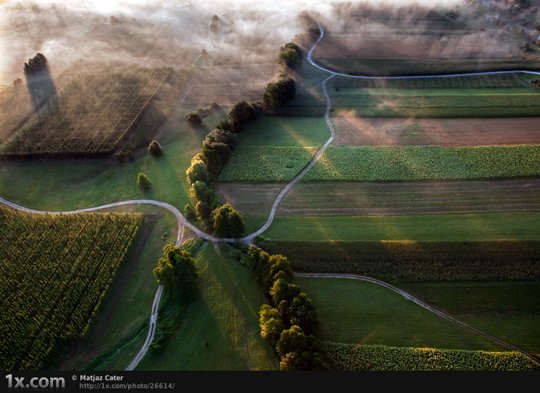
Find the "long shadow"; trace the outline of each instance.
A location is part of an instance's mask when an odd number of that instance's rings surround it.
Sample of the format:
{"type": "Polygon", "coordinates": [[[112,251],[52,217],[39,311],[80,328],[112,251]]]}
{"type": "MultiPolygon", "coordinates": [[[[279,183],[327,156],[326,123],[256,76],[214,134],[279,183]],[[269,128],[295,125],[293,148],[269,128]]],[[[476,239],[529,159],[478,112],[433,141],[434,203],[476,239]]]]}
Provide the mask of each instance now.
{"type": "Polygon", "coordinates": [[[58,109],[58,104],[57,91],[49,69],[47,58],[39,52],[24,65],[24,72],[28,91],[30,95],[33,107],[36,114],[41,115],[50,111],[54,111],[58,109]]]}

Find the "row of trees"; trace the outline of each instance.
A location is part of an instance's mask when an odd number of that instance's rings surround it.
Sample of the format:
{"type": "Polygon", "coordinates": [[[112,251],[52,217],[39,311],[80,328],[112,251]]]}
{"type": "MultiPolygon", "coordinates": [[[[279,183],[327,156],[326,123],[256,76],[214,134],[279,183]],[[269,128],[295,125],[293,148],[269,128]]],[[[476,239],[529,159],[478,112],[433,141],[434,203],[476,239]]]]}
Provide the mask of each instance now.
{"type": "Polygon", "coordinates": [[[271,344],[280,358],[280,370],[313,370],[326,368],[319,339],[315,335],[319,325],[316,311],[311,300],[294,282],[293,271],[287,258],[281,255],[271,255],[259,248],[252,246],[247,253],[255,271],[258,283],[262,286],[268,303],[262,305],[259,314],[259,321],[261,332],[261,336],[271,344]]]}

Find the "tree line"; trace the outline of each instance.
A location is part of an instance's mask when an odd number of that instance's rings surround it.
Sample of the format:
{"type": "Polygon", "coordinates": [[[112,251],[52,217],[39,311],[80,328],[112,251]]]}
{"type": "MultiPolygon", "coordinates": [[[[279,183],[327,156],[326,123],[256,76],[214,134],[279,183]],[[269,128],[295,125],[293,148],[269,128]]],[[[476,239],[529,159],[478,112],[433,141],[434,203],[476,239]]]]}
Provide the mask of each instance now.
{"type": "Polygon", "coordinates": [[[254,269],[257,281],[263,289],[266,299],[259,312],[259,323],[262,337],[271,344],[280,359],[280,370],[314,370],[325,369],[326,365],[320,340],[315,336],[319,326],[319,322],[315,308],[310,298],[294,282],[294,275],[290,264],[286,257],[281,255],[272,255],[257,247],[251,246],[248,251],[248,258],[254,269]]]}

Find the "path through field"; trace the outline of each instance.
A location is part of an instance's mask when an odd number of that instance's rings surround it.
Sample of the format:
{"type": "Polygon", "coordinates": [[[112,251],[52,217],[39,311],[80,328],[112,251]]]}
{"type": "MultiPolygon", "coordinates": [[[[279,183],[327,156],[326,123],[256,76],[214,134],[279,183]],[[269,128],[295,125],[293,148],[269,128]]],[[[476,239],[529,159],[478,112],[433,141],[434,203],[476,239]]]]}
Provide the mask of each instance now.
{"type": "MultiPolygon", "coordinates": [[[[121,201],[100,206],[62,212],[44,211],[24,207],[0,197],[0,203],[14,209],[30,213],[41,214],[74,214],[109,209],[122,206],[135,205],[153,205],[167,210],[175,215],[178,225],[177,245],[182,244],[182,235],[184,227],[188,228],[194,233],[194,237],[201,238],[216,243],[222,242],[233,243],[252,243],[254,238],[262,234],[271,226],[277,211],[286,195],[293,187],[312,167],[318,161],[335,137],[335,130],[330,119],[331,100],[327,90],[327,82],[337,76],[354,78],[379,80],[384,79],[411,79],[459,77],[469,75],[483,75],[514,74],[519,73],[540,75],[540,72],[523,71],[525,70],[436,75],[432,76],[410,76],[376,77],[353,75],[335,72],[319,65],[312,59],[312,54],[324,37],[324,29],[320,26],[320,35],[308,53],[307,60],[311,65],[329,74],[322,82],[321,87],[326,101],[325,120],[330,132],[330,137],[315,153],[311,159],[306,165],[280,192],[275,199],[266,222],[256,231],[241,238],[220,238],[203,232],[188,221],[176,207],[164,202],[146,199],[121,201]]],[[[429,311],[463,327],[467,328],[499,344],[523,354],[540,364],[540,360],[536,356],[513,345],[467,325],[460,321],[423,302],[409,294],[382,281],[367,277],[355,276],[354,280],[359,279],[377,284],[396,292],[429,311]]],[[[137,354],[125,370],[134,370],[146,354],[153,340],[156,328],[159,304],[163,291],[163,286],[158,286],[152,305],[148,332],[145,342],[137,354]]],[[[325,274],[317,277],[352,278],[344,275],[325,274]]],[[[297,275],[307,277],[306,275],[297,275]]]]}

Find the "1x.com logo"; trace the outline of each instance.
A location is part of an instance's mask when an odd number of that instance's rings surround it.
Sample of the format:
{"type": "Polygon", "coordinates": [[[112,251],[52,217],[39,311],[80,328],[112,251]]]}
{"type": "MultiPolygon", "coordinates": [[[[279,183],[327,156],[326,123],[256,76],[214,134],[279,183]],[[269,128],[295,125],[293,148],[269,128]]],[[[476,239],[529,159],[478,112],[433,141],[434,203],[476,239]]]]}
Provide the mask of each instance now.
{"type": "Polygon", "coordinates": [[[13,376],[11,373],[5,376],[7,381],[8,389],[65,389],[65,377],[34,377],[30,378],[13,376]]]}

